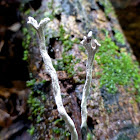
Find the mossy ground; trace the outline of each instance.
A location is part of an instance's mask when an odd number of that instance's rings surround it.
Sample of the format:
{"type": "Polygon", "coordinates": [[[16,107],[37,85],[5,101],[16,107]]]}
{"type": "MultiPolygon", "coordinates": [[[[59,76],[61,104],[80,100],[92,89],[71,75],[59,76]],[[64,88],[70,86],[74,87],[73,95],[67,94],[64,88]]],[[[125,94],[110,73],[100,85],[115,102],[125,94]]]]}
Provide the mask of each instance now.
{"type": "Polygon", "coordinates": [[[105,16],[108,18],[110,14],[115,15],[114,9],[110,1],[108,0],[99,0],[100,6],[101,4],[104,8],[105,16]]]}
{"type": "MultiPolygon", "coordinates": [[[[42,131],[43,133],[43,135],[37,136],[37,139],[38,138],[44,138],[44,134],[45,134],[49,131],[51,138],[49,139],[53,140],[57,138],[58,137],[62,139],[62,140],[67,139],[69,139],[70,135],[70,134],[67,129],[65,125],[65,123],[61,118],[57,118],[57,119],[53,117],[52,121],[51,119],[46,121],[47,113],[46,105],[47,107],[46,101],[48,96],[46,94],[46,84],[47,84],[45,80],[38,82],[34,79],[31,79],[33,80],[27,81],[27,87],[30,87],[31,91],[28,98],[27,102],[29,106],[30,110],[30,115],[28,119],[32,121],[32,125],[31,125],[30,129],[27,130],[28,133],[34,137],[35,137],[36,133],[42,131]],[[42,126],[46,125],[44,126],[51,125],[52,125],[52,129],[48,130],[44,129],[47,128],[42,126]]],[[[50,113],[51,115],[51,112],[50,113]]]]}
{"type": "Polygon", "coordinates": [[[140,72],[138,64],[132,60],[131,55],[132,54],[127,53],[126,49],[124,48],[120,48],[112,41],[110,37],[106,36],[105,40],[103,41],[101,41],[101,47],[100,47],[98,52],[96,55],[95,59],[101,67],[102,71],[96,75],[100,75],[100,87],[105,86],[108,92],[111,93],[116,93],[118,90],[118,85],[123,85],[126,90],[128,91],[136,94],[136,100],[139,101],[140,89],[140,72]]]}

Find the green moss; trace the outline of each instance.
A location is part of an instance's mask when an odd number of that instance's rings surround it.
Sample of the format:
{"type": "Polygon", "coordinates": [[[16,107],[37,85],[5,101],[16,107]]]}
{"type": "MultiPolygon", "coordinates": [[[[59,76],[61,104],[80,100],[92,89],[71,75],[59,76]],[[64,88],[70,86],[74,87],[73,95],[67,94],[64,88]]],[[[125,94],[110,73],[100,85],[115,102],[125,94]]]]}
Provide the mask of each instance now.
{"type": "MultiPolygon", "coordinates": [[[[30,110],[30,116],[27,118],[30,120],[32,120],[33,124],[37,124],[41,122],[43,119],[45,111],[45,107],[46,95],[43,89],[45,88],[43,88],[45,84],[44,80],[43,82],[41,81],[42,82],[37,82],[35,81],[37,80],[33,79],[29,81],[28,80],[26,84],[29,88],[30,86],[31,91],[28,97],[27,103],[28,103],[30,110]]],[[[32,133],[32,129],[31,127],[31,131],[32,133]]],[[[30,129],[29,130],[30,132],[30,129]]]]}
{"type": "Polygon", "coordinates": [[[70,137],[70,134],[66,129],[65,123],[61,118],[54,121],[54,127],[52,128],[53,134],[53,136],[60,136],[58,137],[62,140],[67,139],[70,137]]]}
{"type": "Polygon", "coordinates": [[[30,126],[32,127],[26,131],[32,136],[33,135],[35,130],[34,126],[30,126]]]}
{"type": "Polygon", "coordinates": [[[78,46],[78,47],[80,51],[85,52],[85,47],[81,46],[78,46]]]}
{"type": "Polygon", "coordinates": [[[87,135],[87,140],[92,140],[93,139],[91,134],[89,132],[87,135]]]}
{"type": "Polygon", "coordinates": [[[76,64],[81,60],[74,58],[76,57],[70,54],[68,54],[68,50],[69,52],[72,48],[72,47],[75,43],[78,44],[81,42],[77,39],[71,40],[70,35],[66,33],[62,25],[61,24],[59,31],[59,40],[61,41],[64,48],[63,47],[62,59],[58,59],[57,61],[57,65],[54,65],[55,69],[58,70],[62,70],[67,72],[69,76],[70,77],[71,77],[76,73],[74,69],[75,64],[76,64]]]}
{"type": "Polygon", "coordinates": [[[104,6],[104,11],[107,18],[109,14],[112,13],[114,16],[115,14],[115,13],[112,5],[110,1],[108,0],[99,0],[99,3],[104,6]]]}
{"type": "Polygon", "coordinates": [[[58,119],[54,121],[54,125],[56,125],[60,123],[61,121],[62,123],[62,118],[61,118],[59,119],[58,119]]]}
{"type": "Polygon", "coordinates": [[[55,134],[60,134],[61,133],[61,129],[57,127],[55,127],[54,126],[53,131],[55,134]]]}
{"type": "Polygon", "coordinates": [[[28,58],[28,50],[24,50],[23,59],[24,60],[26,61],[28,58]]]}
{"type": "MultiPolygon", "coordinates": [[[[22,42],[22,46],[24,49],[23,58],[21,58],[25,61],[29,60],[28,59],[29,53],[29,46],[36,42],[34,37],[34,39],[31,38],[31,36],[35,36],[36,32],[33,28],[29,28],[27,27],[29,26],[25,27],[22,28],[23,39],[22,42]]],[[[36,16],[30,13],[32,13],[30,9],[29,9],[25,11],[23,10],[24,11],[20,11],[24,13],[24,15],[29,16],[30,15],[31,17],[31,15],[35,17],[36,16]]],[[[24,22],[26,21],[22,21],[22,25],[23,23],[24,25],[25,26],[28,24],[24,22]]]]}
{"type": "MultiPolygon", "coordinates": [[[[24,49],[23,57],[22,60],[27,61],[28,60],[28,56],[29,52],[28,54],[28,48],[31,41],[31,37],[27,28],[25,26],[23,29],[22,27],[22,31],[23,37],[22,46],[24,49]]],[[[24,7],[22,4],[21,8],[22,10],[20,11],[25,13],[23,14],[27,16],[30,15],[31,11],[32,10],[28,9],[25,11],[24,12],[24,7]]],[[[26,22],[22,21],[24,25],[24,23],[26,22]]]]}
{"type": "Polygon", "coordinates": [[[47,11],[43,14],[45,15],[43,16],[48,17],[52,20],[56,17],[55,16],[60,14],[61,12],[62,11],[60,6],[56,6],[54,7],[53,3],[54,5],[54,0],[51,0],[51,1],[47,3],[47,4],[49,11],[50,12],[47,11]]]}
{"type": "Polygon", "coordinates": [[[28,99],[27,103],[29,104],[31,111],[32,116],[36,118],[38,124],[38,121],[39,123],[41,119],[40,119],[42,114],[44,113],[44,109],[45,109],[41,101],[42,100],[36,97],[34,97],[34,93],[32,92],[31,92],[28,99]]]}
{"type": "Polygon", "coordinates": [[[100,47],[98,52],[95,57],[95,58],[102,69],[102,71],[100,74],[100,83],[101,87],[104,86],[106,87],[108,92],[111,93],[116,93],[118,89],[117,90],[117,85],[122,85],[127,88],[126,89],[130,88],[132,93],[137,93],[137,99],[138,99],[140,91],[140,71],[137,63],[133,62],[131,58],[131,55],[127,53],[125,49],[121,49],[117,46],[115,44],[109,37],[106,37],[104,41],[101,42],[101,47],[100,47]]]}
{"type": "Polygon", "coordinates": [[[123,35],[120,31],[116,30],[114,30],[115,34],[115,36],[114,36],[117,42],[122,44],[123,46],[125,44],[125,40],[123,35]]]}
{"type": "Polygon", "coordinates": [[[30,87],[34,85],[36,81],[37,80],[34,79],[27,81],[26,84],[27,87],[30,87]]]}
{"type": "Polygon", "coordinates": [[[24,13],[25,15],[29,15],[31,11],[30,10],[31,9],[26,10],[24,13]]]}
{"type": "Polygon", "coordinates": [[[135,96],[136,101],[140,103],[140,93],[135,96]]]}
{"type": "Polygon", "coordinates": [[[31,36],[35,36],[35,34],[36,34],[34,29],[32,28],[28,29],[24,27],[22,30],[23,35],[24,37],[23,36],[22,47],[24,48],[23,59],[25,61],[29,60],[28,59],[29,51],[29,47],[30,45],[34,45],[35,41],[36,42],[35,38],[33,39],[31,39],[31,36]]]}
{"type": "Polygon", "coordinates": [[[24,48],[23,59],[24,60],[26,61],[28,58],[28,49],[31,39],[31,37],[28,32],[27,28],[23,28],[22,31],[24,37],[22,43],[22,47],[24,48]]]}

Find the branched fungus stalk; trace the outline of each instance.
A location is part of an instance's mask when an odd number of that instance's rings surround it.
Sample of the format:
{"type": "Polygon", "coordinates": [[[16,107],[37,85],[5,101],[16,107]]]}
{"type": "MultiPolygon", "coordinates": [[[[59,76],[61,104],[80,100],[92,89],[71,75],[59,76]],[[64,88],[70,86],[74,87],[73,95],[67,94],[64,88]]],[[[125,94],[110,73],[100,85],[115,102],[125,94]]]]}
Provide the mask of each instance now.
{"type": "Polygon", "coordinates": [[[87,98],[89,94],[90,90],[91,83],[92,77],[93,62],[95,54],[99,47],[100,46],[101,46],[97,41],[96,39],[92,39],[92,31],[90,31],[87,36],[84,36],[82,42],[81,40],[81,44],[86,48],[88,54],[88,58],[86,66],[86,80],[83,90],[82,100],[81,107],[81,114],[82,122],[81,126],[82,140],[86,140],[87,134],[87,98]]]}
{"type": "Polygon", "coordinates": [[[52,63],[50,56],[49,56],[46,48],[45,41],[44,31],[46,26],[50,19],[48,18],[44,18],[46,19],[41,20],[39,24],[37,22],[34,18],[30,17],[29,16],[29,21],[27,23],[32,25],[37,32],[39,36],[39,46],[41,55],[43,59],[45,65],[45,69],[48,74],[50,75],[52,82],[52,87],[53,93],[57,107],[58,111],[60,115],[67,125],[71,134],[71,140],[78,140],[78,135],[73,121],[69,116],[66,111],[63,105],[62,101],[60,88],[57,75],[56,72],[56,71],[53,66],[52,63]]]}

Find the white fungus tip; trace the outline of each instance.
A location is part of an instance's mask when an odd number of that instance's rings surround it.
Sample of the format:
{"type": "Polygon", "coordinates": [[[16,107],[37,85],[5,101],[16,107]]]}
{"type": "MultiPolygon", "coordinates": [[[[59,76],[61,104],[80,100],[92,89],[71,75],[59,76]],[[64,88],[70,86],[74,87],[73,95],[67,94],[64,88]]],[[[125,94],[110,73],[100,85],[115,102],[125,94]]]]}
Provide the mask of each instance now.
{"type": "Polygon", "coordinates": [[[39,26],[47,23],[50,21],[50,18],[44,18],[44,19],[40,21],[39,26]]]}
{"type": "Polygon", "coordinates": [[[85,36],[82,38],[85,40],[88,38],[85,36]]]}
{"type": "Polygon", "coordinates": [[[92,31],[89,31],[88,35],[86,36],[91,37],[92,37],[92,31]]]}
{"type": "Polygon", "coordinates": [[[80,43],[82,46],[84,44],[84,40],[83,39],[80,43]]]}
{"type": "Polygon", "coordinates": [[[38,22],[32,17],[28,17],[27,25],[28,24],[32,24],[30,25],[35,26],[33,27],[37,29],[38,27],[38,22]]]}
{"type": "Polygon", "coordinates": [[[99,44],[98,42],[95,38],[94,41],[96,44],[96,45],[101,46],[100,42],[99,44]]]}

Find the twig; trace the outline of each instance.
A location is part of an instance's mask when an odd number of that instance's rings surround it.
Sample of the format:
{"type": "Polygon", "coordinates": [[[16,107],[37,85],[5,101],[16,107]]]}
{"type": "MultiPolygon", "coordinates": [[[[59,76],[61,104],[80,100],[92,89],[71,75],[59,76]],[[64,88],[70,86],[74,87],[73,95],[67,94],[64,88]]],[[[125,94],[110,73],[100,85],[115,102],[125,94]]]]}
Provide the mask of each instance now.
{"type": "Polygon", "coordinates": [[[53,93],[57,107],[58,111],[62,118],[64,120],[68,127],[71,134],[71,140],[78,140],[78,135],[73,121],[69,116],[66,111],[63,105],[62,101],[60,88],[57,75],[56,72],[56,71],[53,66],[52,63],[51,59],[47,52],[45,43],[45,39],[44,32],[46,24],[48,23],[50,19],[48,18],[44,18],[46,19],[41,20],[39,24],[37,22],[34,18],[30,17],[29,16],[29,21],[27,23],[32,25],[37,32],[39,36],[39,40],[40,52],[42,57],[45,64],[45,68],[46,72],[50,75],[52,82],[52,87],[53,93]]]}
{"type": "Polygon", "coordinates": [[[95,54],[99,47],[100,46],[101,46],[97,41],[96,39],[92,39],[92,31],[90,31],[87,36],[84,36],[82,41],[81,42],[81,43],[86,49],[88,53],[88,58],[86,66],[86,80],[83,90],[82,100],[81,107],[81,114],[82,122],[81,126],[82,140],[86,140],[87,134],[87,98],[89,94],[90,90],[92,76],[93,62],[95,54]]]}

